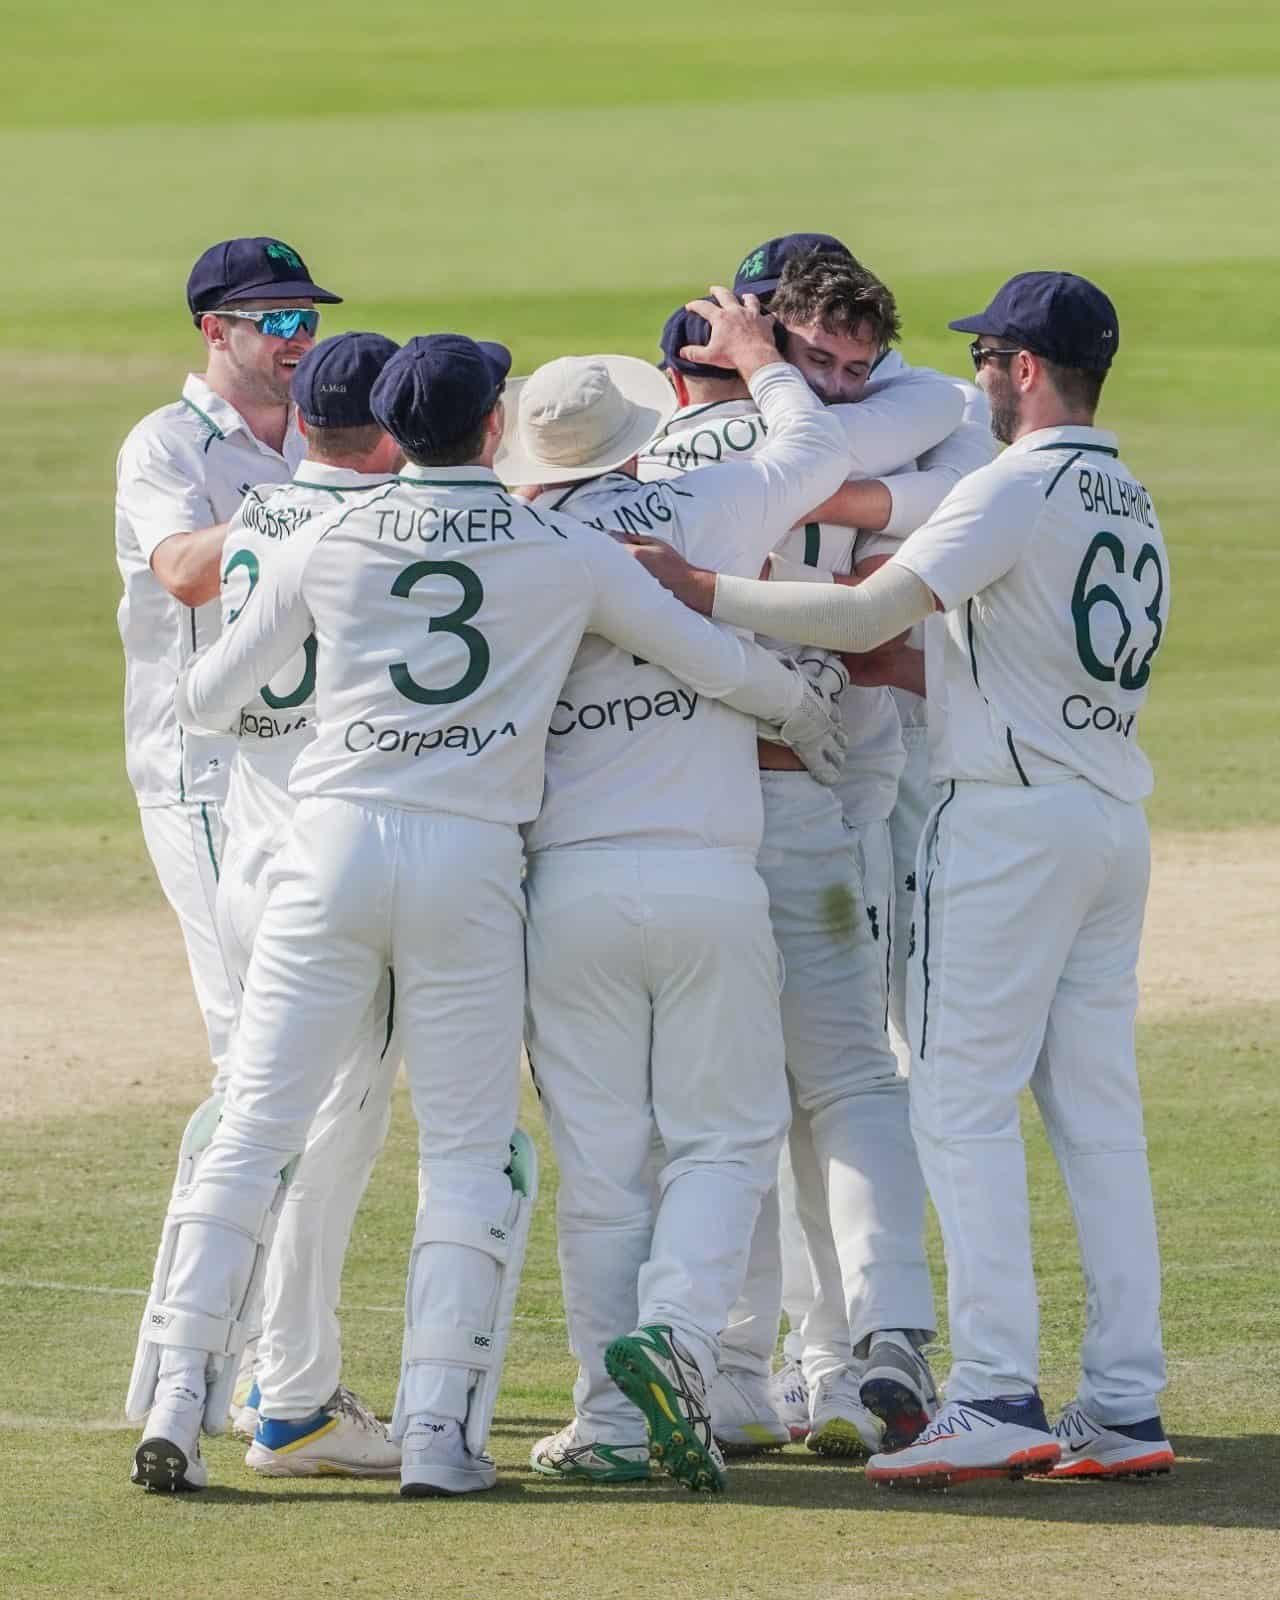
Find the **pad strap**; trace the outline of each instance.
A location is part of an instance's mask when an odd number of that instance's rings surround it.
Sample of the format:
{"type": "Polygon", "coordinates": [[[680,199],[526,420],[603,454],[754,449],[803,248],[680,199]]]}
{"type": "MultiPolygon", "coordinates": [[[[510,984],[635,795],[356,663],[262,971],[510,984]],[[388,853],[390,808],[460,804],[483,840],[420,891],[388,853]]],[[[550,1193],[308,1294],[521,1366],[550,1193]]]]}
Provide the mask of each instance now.
{"type": "Polygon", "coordinates": [[[242,1324],[233,1318],[219,1318],[188,1309],[169,1306],[159,1302],[149,1301],[143,1320],[142,1335],[148,1342],[159,1345],[190,1347],[218,1357],[239,1353],[244,1344],[242,1324]]]}
{"type": "Polygon", "coordinates": [[[265,1201],[256,1188],[242,1188],[198,1179],[194,1184],[173,1194],[166,1222],[166,1227],[176,1224],[199,1223],[224,1226],[245,1236],[256,1244],[262,1242],[271,1210],[270,1200],[265,1201]]]}
{"type": "Polygon", "coordinates": [[[406,1330],[404,1358],[407,1362],[428,1362],[486,1371],[494,1364],[495,1338],[491,1332],[444,1327],[424,1326],[406,1330]]]}
{"type": "Polygon", "coordinates": [[[437,1211],[428,1207],[418,1220],[413,1243],[415,1248],[429,1244],[451,1244],[466,1247],[489,1255],[502,1266],[508,1259],[510,1238],[508,1224],[484,1221],[466,1213],[437,1211]]]}

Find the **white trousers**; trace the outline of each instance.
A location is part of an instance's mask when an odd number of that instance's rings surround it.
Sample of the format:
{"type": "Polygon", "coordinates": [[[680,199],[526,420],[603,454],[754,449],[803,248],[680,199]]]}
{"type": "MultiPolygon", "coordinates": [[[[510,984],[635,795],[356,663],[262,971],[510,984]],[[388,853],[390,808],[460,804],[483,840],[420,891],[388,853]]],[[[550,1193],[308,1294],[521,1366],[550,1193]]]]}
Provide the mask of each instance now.
{"type": "MultiPolygon", "coordinates": [[[[509,1140],[517,1115],[524,972],[520,838],[514,828],[446,815],[360,805],[334,799],[304,799],[298,807],[291,839],[273,863],[269,897],[254,944],[242,1006],[234,1065],[221,1123],[201,1162],[200,1176],[266,1202],[277,1189],[282,1167],[297,1157],[342,1063],[349,1058],[388,966],[395,971],[397,1012],[420,1143],[420,1231],[429,1238],[432,1212],[470,1215],[482,1221],[504,1218],[510,1205],[509,1140]]],[[[497,1283],[497,1265],[488,1254],[453,1243],[432,1241],[417,1250],[409,1298],[414,1325],[467,1330],[487,1327],[497,1283]]],[[[225,1317],[243,1288],[244,1257],[225,1228],[186,1227],[168,1290],[174,1304],[225,1317]]],[[[413,1362],[402,1381],[404,1410],[465,1418],[471,1376],[466,1369],[435,1362],[413,1362]]]]}
{"type": "MultiPolygon", "coordinates": [[[[933,1329],[933,1306],[923,1242],[924,1188],[908,1124],[907,1090],[888,1044],[886,1024],[893,875],[887,827],[883,822],[847,830],[836,797],[801,773],[762,773],[766,827],[757,865],[769,888],[771,920],[785,968],[782,1018],[794,1112],[790,1145],[797,1211],[805,1233],[816,1294],[803,1323],[804,1365],[810,1383],[848,1363],[850,1351],[880,1328],[933,1329]]],[[[767,1321],[758,1307],[738,1306],[727,1339],[732,1363],[757,1367],[767,1321]],[[736,1326],[746,1320],[753,1331],[748,1348],[741,1348],[736,1326]]],[[[755,1267],[749,1281],[764,1284],[768,1275],[755,1267]]]]}
{"type": "Polygon", "coordinates": [[[889,999],[889,1038],[902,1073],[908,1073],[910,1064],[907,1022],[907,971],[916,917],[916,858],[925,821],[939,797],[939,789],[930,776],[927,726],[914,724],[903,728],[906,762],[900,778],[896,804],[889,820],[893,861],[894,883],[893,941],[889,999]]]}
{"type": "MultiPolygon", "coordinates": [[[[389,968],[379,983],[347,1059],[342,1062],[315,1119],[280,1216],[267,1266],[261,1337],[257,1347],[255,1373],[264,1417],[286,1419],[307,1417],[326,1404],[339,1383],[342,1361],[338,1308],[344,1262],[355,1215],[391,1120],[391,1096],[401,1054],[394,1027],[394,980],[389,968]]],[[[217,902],[219,937],[238,987],[243,986],[271,880],[271,854],[244,847],[232,834],[223,855],[217,902]]]]}
{"type": "Polygon", "coordinates": [[[535,854],[528,871],[529,1054],[560,1170],[557,1218],[566,1316],[579,1371],[574,1397],[578,1421],[588,1437],[626,1441],[644,1437],[644,1422],[606,1376],[602,1358],[608,1341],[643,1323],[668,1323],[688,1346],[709,1383],[717,1367],[719,1336],[742,1286],[748,1249],[762,1197],[774,1181],[788,1114],[778,1002],[778,958],[769,924],[767,894],[748,853],[730,851],[584,849],[535,854]],[[655,1134],[664,1162],[653,1180],[655,1134]]]}
{"type": "Polygon", "coordinates": [[[1038,1383],[1038,1317],[1018,1096],[1030,1084],[1064,1178],[1076,1222],[1087,1289],[1080,1398],[1091,1416],[1104,1423],[1129,1423],[1151,1416],[1165,1379],[1159,1319],[1159,1261],[1135,1056],[1136,966],[1149,874],[1148,826],[1141,806],[1119,802],[1083,780],[1026,788],[974,783],[951,784],[927,823],[919,854],[920,913],[910,975],[911,1121],[945,1242],[953,1366],[947,1389],[953,1399],[1027,1392],[1038,1383]]]}
{"type": "Polygon", "coordinates": [[[145,842],[163,892],[180,923],[196,998],[206,1026],[214,1072],[213,1087],[215,1094],[225,1087],[237,1005],[237,993],[220,946],[215,919],[215,900],[224,841],[219,806],[206,803],[140,808],[139,815],[145,842]]]}

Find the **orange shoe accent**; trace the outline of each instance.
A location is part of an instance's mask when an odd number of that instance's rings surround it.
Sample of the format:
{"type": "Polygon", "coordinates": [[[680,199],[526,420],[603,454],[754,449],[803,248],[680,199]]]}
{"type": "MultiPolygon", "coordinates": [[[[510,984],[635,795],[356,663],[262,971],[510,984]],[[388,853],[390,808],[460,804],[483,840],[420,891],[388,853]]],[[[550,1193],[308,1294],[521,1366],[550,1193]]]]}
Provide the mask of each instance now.
{"type": "Polygon", "coordinates": [[[1167,1472],[1173,1467],[1175,1459],[1173,1450],[1158,1450],[1147,1455],[1118,1462],[1104,1463],[1088,1457],[1062,1462],[1048,1474],[1055,1478],[1081,1477],[1090,1478],[1108,1478],[1125,1476],[1138,1473],[1167,1472]]]}
{"type": "Polygon", "coordinates": [[[929,1462],[914,1466],[868,1468],[866,1475],[869,1481],[876,1483],[938,1483],[942,1486],[989,1479],[999,1480],[1022,1476],[1024,1472],[1050,1469],[1059,1458],[1060,1447],[1055,1440],[1012,1454],[1003,1464],[988,1466],[955,1466],[944,1461],[929,1462]]]}

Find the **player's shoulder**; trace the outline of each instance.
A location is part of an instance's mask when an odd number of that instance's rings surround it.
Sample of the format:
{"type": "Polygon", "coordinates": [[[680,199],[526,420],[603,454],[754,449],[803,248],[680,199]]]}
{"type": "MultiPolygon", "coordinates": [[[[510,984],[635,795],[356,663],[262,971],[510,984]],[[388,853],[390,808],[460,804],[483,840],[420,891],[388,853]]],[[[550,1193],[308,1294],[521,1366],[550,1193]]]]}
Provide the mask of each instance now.
{"type": "Polygon", "coordinates": [[[223,436],[220,429],[208,418],[201,414],[184,399],[180,397],[151,411],[136,422],[124,439],[120,452],[121,458],[154,459],[161,457],[183,457],[206,454],[212,444],[223,436]]]}

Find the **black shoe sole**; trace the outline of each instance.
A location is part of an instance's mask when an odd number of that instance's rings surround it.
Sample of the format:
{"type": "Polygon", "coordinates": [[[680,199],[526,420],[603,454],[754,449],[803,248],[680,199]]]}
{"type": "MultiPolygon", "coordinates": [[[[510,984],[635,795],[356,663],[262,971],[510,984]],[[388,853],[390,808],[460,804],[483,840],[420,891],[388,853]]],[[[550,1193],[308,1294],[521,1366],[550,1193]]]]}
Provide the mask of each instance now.
{"type": "Polygon", "coordinates": [[[170,1493],[197,1492],[201,1486],[188,1481],[186,1475],[190,1459],[180,1447],[168,1440],[157,1436],[144,1439],[135,1452],[134,1467],[130,1480],[149,1492],[170,1493]]]}
{"type": "Polygon", "coordinates": [[[882,1448],[884,1452],[900,1449],[912,1443],[928,1424],[929,1418],[916,1393],[906,1385],[892,1379],[871,1379],[860,1386],[860,1397],[863,1405],[883,1422],[885,1430],[882,1448]]]}

